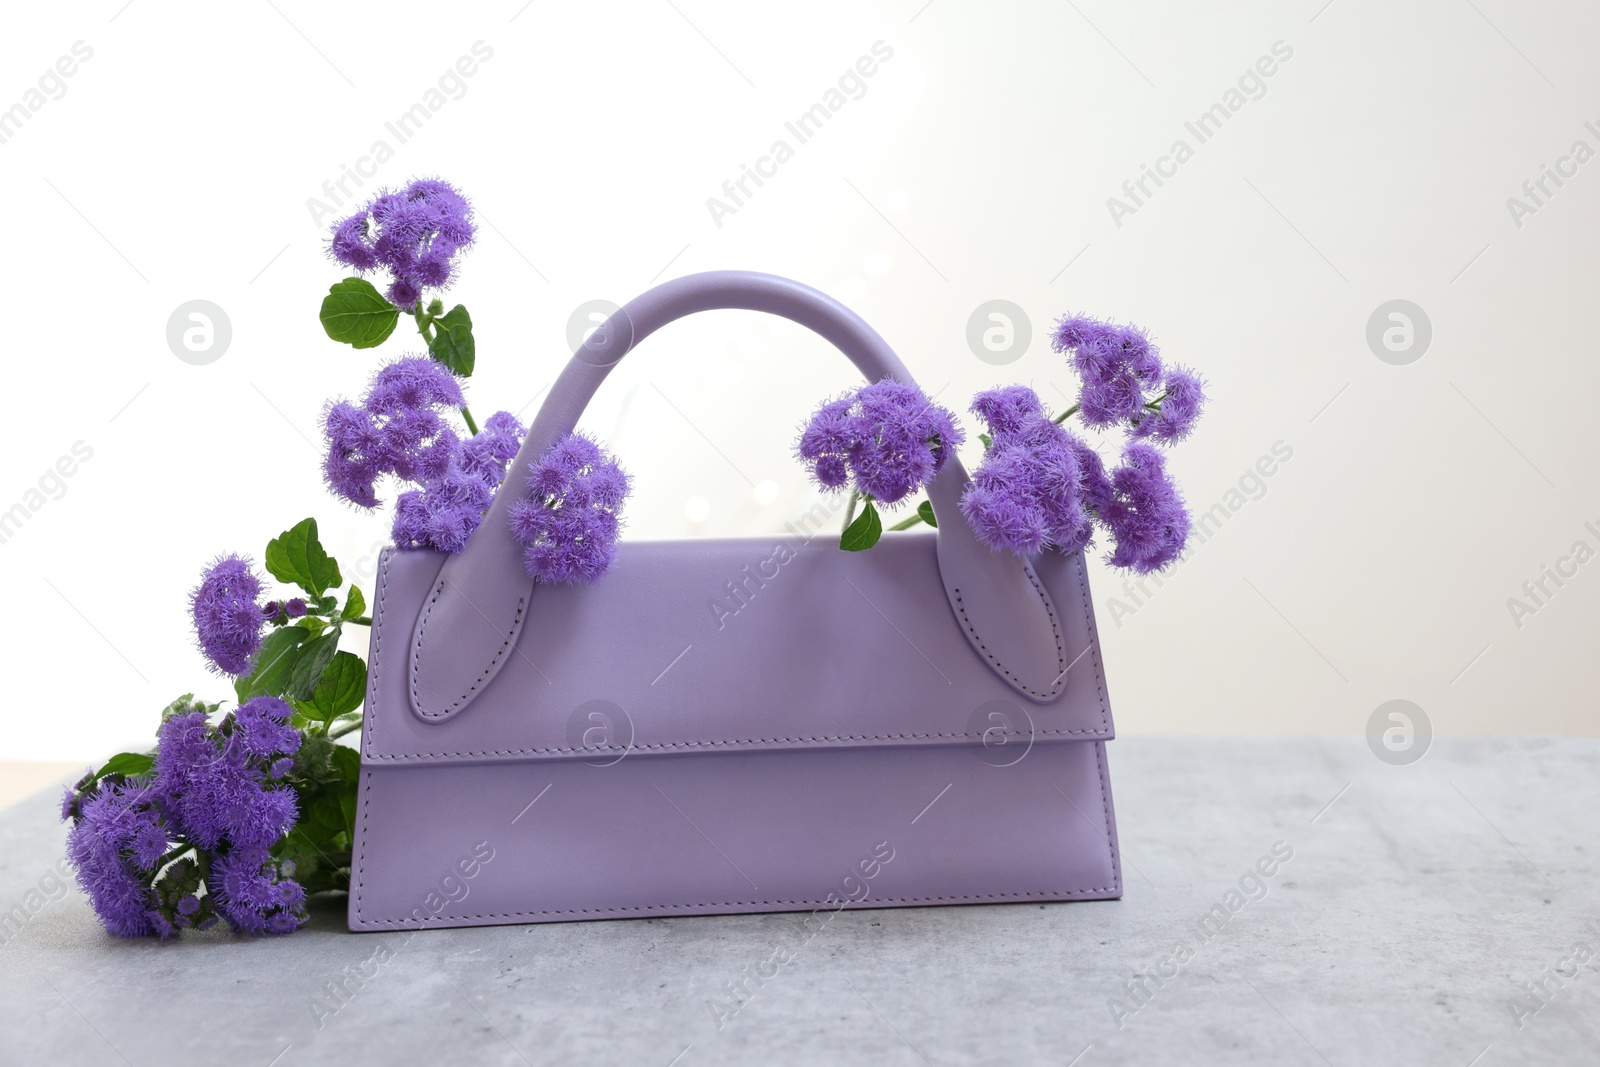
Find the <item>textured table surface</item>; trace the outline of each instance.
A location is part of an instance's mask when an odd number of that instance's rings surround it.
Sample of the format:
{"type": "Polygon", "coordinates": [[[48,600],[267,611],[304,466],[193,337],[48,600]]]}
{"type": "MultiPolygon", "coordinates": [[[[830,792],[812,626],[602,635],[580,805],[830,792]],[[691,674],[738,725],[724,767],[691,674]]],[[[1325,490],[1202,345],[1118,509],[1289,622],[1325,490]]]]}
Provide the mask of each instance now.
{"type": "Polygon", "coordinates": [[[173,943],[122,942],[102,934],[77,888],[62,892],[53,876],[63,836],[48,792],[0,814],[0,906],[11,911],[0,934],[0,1061],[21,1063],[260,1064],[391,1062],[714,1064],[1212,1063],[1492,1065],[1600,1062],[1600,740],[1441,741],[1416,765],[1386,766],[1359,741],[1133,739],[1110,746],[1127,895],[1114,902],[845,911],[807,943],[796,915],[679,918],[359,935],[344,932],[342,909],[322,908],[307,928],[289,938],[254,940],[213,933],[173,943]],[[783,946],[797,956],[763,982],[757,968],[783,946]],[[1262,879],[1249,873],[1276,848],[1293,856],[1262,879]],[[1228,920],[1196,925],[1217,904],[1228,920]]]}

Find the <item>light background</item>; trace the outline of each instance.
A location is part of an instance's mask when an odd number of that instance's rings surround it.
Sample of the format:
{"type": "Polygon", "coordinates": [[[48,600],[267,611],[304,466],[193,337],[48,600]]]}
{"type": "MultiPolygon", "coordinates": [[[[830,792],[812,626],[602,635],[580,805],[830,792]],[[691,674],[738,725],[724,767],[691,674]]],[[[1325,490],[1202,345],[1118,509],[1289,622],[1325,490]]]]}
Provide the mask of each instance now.
{"type": "MultiPolygon", "coordinates": [[[[1187,4],[897,2],[761,5],[682,0],[614,4],[332,5],[279,0],[233,4],[110,2],[18,8],[0,44],[0,109],[14,105],[79,40],[94,53],[0,148],[9,411],[0,459],[0,510],[11,507],[80,440],[94,455],[1,546],[9,758],[91,760],[118,746],[148,745],[159,707],[181,692],[226,693],[189,645],[184,599],[203,561],[224,550],[258,554],[268,537],[313,513],[348,576],[368,580],[388,519],[349,512],[319,486],[315,443],[324,399],[358,393],[377,361],[414,347],[402,331],[376,354],[333,344],[315,320],[321,294],[338,277],[307,203],[383,138],[396,152],[360,192],[431,172],[469,192],[487,224],[454,292],[476,320],[480,363],[469,394],[478,414],[535,402],[564,361],[571,313],[594,298],[621,302],[666,277],[728,266],[787,274],[843,298],[886,335],[926,387],[959,410],[978,389],[1021,379],[1058,404],[1071,376],[1042,340],[1052,318],[1069,309],[1138,322],[1212,382],[1210,414],[1172,463],[1197,511],[1218,502],[1279,441],[1293,456],[1131,615],[1120,575],[1097,571],[1095,595],[1119,728],[1126,733],[1360,733],[1380,702],[1405,697],[1425,709],[1436,733],[1594,733],[1600,563],[1589,562],[1518,627],[1506,602],[1580,540],[1600,550],[1593,359],[1600,162],[1590,162],[1518,226],[1506,201],[1581,140],[1600,150],[1600,79],[1591,60],[1600,12],[1579,3],[1519,5],[1500,0],[1187,4]],[[881,40],[894,55],[792,160],[719,228],[705,204],[881,40]],[[1114,224],[1106,201],[1158,157],[1280,40],[1293,55],[1139,210],[1114,224]],[[168,315],[193,298],[216,302],[232,321],[231,347],[207,367],[180,362],[165,341],[168,315]],[[972,310],[998,297],[1025,309],[1035,340],[1010,366],[981,362],[965,340],[972,310]],[[1423,307],[1434,337],[1419,361],[1382,363],[1365,340],[1368,316],[1392,298],[1423,307]],[[481,40],[493,54],[405,145],[385,130],[481,40]]],[[[814,502],[788,446],[810,406],[853,382],[848,363],[791,324],[727,312],[672,326],[614,374],[586,421],[636,473],[630,537],[775,533],[814,502]]]]}

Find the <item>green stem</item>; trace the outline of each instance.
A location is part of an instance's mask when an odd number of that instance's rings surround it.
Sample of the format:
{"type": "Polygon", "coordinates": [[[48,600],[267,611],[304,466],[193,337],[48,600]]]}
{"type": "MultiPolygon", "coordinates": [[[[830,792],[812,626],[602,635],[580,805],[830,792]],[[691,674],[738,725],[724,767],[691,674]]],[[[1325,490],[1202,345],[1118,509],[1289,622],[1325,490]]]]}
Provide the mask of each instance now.
{"type": "Polygon", "coordinates": [[[412,311],[413,316],[417,324],[418,330],[422,337],[431,344],[434,339],[433,333],[431,332],[432,318],[424,312],[421,302],[419,301],[412,311]]]}
{"type": "Polygon", "coordinates": [[[362,717],[357,717],[353,722],[345,724],[337,729],[330,731],[328,736],[333,739],[337,739],[357,730],[361,729],[362,721],[362,717]]]}
{"type": "Polygon", "coordinates": [[[857,505],[861,495],[858,489],[852,488],[848,502],[846,512],[842,529],[848,529],[853,521],[855,517],[857,505]]]}
{"type": "MultiPolygon", "coordinates": [[[[1069,418],[1080,410],[1081,404],[1074,404],[1053,420],[1056,424],[1061,425],[1069,418]]],[[[1146,401],[1142,407],[1153,412],[1159,412],[1161,403],[1168,395],[1164,393],[1153,401],[1146,401]]]]}
{"type": "Polygon", "coordinates": [[[919,511],[913,514],[888,528],[889,531],[901,531],[909,529],[925,521],[919,511]]]}
{"type": "Polygon", "coordinates": [[[467,407],[464,405],[459,409],[463,418],[470,433],[475,436],[479,433],[479,428],[467,407]]]}
{"type": "Polygon", "coordinates": [[[346,623],[371,627],[372,621],[369,616],[361,616],[359,617],[344,620],[346,623]]]}

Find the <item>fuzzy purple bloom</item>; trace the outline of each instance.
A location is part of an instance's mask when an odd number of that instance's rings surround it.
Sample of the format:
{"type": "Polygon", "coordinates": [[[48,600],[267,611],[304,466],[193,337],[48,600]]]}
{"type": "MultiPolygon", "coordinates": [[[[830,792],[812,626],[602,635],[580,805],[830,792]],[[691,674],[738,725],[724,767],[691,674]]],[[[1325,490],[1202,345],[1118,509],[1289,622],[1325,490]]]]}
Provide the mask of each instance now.
{"type": "Polygon", "coordinates": [[[150,882],[159,859],[166,852],[168,839],[157,810],[151,802],[151,787],[134,778],[123,782],[107,783],[81,801],[81,812],[68,833],[67,855],[80,884],[108,932],[127,938],[159,933],[166,937],[150,882]]]}
{"type": "Polygon", "coordinates": [[[512,414],[502,411],[490,416],[479,433],[459,444],[445,472],[417,489],[402,493],[397,502],[392,531],[396,545],[403,549],[429,549],[454,553],[461,551],[487,511],[505,475],[507,465],[518,451],[524,428],[512,414]]]}
{"type": "Polygon", "coordinates": [[[444,476],[459,452],[460,440],[444,418],[444,411],[463,404],[460,386],[449,370],[426,356],[404,357],[380,369],[358,407],[343,401],[331,404],[324,415],[324,430],[329,449],[324,462],[324,477],[332,492],[359,506],[373,508],[380,503],[374,486],[386,474],[420,483],[444,476]]]}
{"type": "Polygon", "coordinates": [[[1190,517],[1175,484],[1167,473],[1161,453],[1147,444],[1136,442],[1127,445],[1123,452],[1123,463],[1109,475],[1114,497],[1099,515],[1116,540],[1116,547],[1107,562],[1116,567],[1130,567],[1140,574],[1164,568],[1183,552],[1190,530],[1190,517]]]}
{"type": "Polygon", "coordinates": [[[462,443],[460,464],[463,471],[493,486],[497,486],[503,482],[507,465],[517,454],[525,431],[518,419],[509,412],[501,411],[488,416],[479,433],[462,443]]]}
{"type": "Polygon", "coordinates": [[[201,582],[190,594],[191,614],[198,644],[211,667],[218,673],[237,676],[249,673],[261,644],[261,631],[268,618],[260,603],[261,581],[253,572],[249,561],[237,555],[220,556],[203,571],[201,582]]]}
{"type": "Polygon", "coordinates": [[[916,387],[886,378],[821,405],[803,429],[795,450],[818,484],[827,490],[844,487],[853,475],[857,489],[886,504],[896,503],[930,482],[965,437],[950,411],[933,403],[916,387]]]}
{"type": "Polygon", "coordinates": [[[531,497],[517,500],[508,517],[516,540],[524,547],[524,559],[529,575],[542,582],[574,584],[599,580],[615,560],[621,507],[631,486],[629,476],[596,442],[576,431],[558,440],[532,467],[528,481],[531,497]]]}
{"type": "Polygon", "coordinates": [[[63,807],[63,817],[71,820],[67,855],[105,928],[118,935],[172,937],[185,928],[207,929],[220,915],[236,930],[258,934],[292,932],[304,919],[304,889],[289,878],[293,870],[270,860],[271,849],[295,826],[298,800],[290,786],[268,784],[290,772],[302,735],[291,726],[292,708],[280,698],[260,697],[247,701],[215,727],[208,722],[209,707],[183,699],[165,711],[151,772],[131,778],[113,774],[94,785],[92,775],[80,780],[63,807]],[[168,862],[170,855],[192,848],[199,854],[168,862]],[[181,847],[168,853],[173,840],[181,847]]]}
{"type": "Polygon", "coordinates": [[[1089,448],[1047,417],[1038,396],[1029,388],[1018,385],[979,393],[971,407],[988,425],[992,443],[961,499],[961,511],[980,539],[992,548],[1029,556],[1051,547],[1070,553],[1088,544],[1093,529],[1084,507],[1084,469],[1079,455],[1089,448]]]}
{"type": "Polygon", "coordinates": [[[336,260],[362,273],[383,267],[392,277],[386,296],[396,307],[409,311],[417,305],[425,289],[445,288],[453,279],[456,255],[470,247],[477,233],[469,201],[447,183],[434,179],[416,179],[399,192],[385,191],[333,227],[328,252],[336,260]]]}
{"type": "Polygon", "coordinates": [[[201,711],[174,715],[161,725],[155,763],[156,803],[190,843],[208,851],[224,847],[269,847],[292,828],[298,816],[297,797],[289,787],[263,788],[265,766],[279,755],[293,755],[300,743],[300,734],[288,724],[292,711],[284,701],[271,697],[256,697],[240,706],[232,718],[232,729],[225,734],[210,727],[201,711]]]}
{"type": "Polygon", "coordinates": [[[393,280],[388,293],[390,301],[407,311],[416,305],[424,288],[438,288],[448,284],[453,274],[455,254],[469,246],[475,234],[469,203],[447,183],[418,179],[398,193],[383,192],[356,214],[336,227],[330,251],[336,258],[361,271],[380,266],[388,269],[393,280]]]}
{"type": "Polygon", "coordinates": [[[978,394],[972,408],[990,427],[991,445],[962,497],[961,511],[980,539],[993,548],[1027,556],[1049,548],[1072,553],[1090,545],[1097,525],[1109,532],[1115,544],[1107,562],[1142,573],[1164,568],[1182,553],[1190,528],[1190,517],[1158,451],[1144,442],[1131,442],[1124,449],[1121,465],[1109,474],[1097,450],[1050,419],[1033,390],[1017,385],[978,394]]]}
{"type": "Polygon", "coordinates": [[[1167,370],[1162,381],[1163,394],[1155,403],[1157,411],[1137,422],[1130,434],[1137,438],[1148,438],[1162,444],[1169,444],[1185,439],[1193,429],[1203,411],[1205,402],[1204,382],[1199,376],[1184,368],[1174,367],[1167,370]]]}
{"type": "Polygon", "coordinates": [[[1163,374],[1159,351],[1136,326],[1112,324],[1082,316],[1065,316],[1057,322],[1050,341],[1054,349],[1069,356],[1082,381],[1078,404],[1080,416],[1089,427],[1100,427],[1120,422],[1138,420],[1145,411],[1146,392],[1156,386],[1163,374]]]}
{"type": "Polygon", "coordinates": [[[253,845],[234,849],[214,861],[207,883],[209,894],[217,913],[236,931],[260,935],[291,933],[307,919],[304,910],[305,892],[272,858],[266,845],[253,845]]]}

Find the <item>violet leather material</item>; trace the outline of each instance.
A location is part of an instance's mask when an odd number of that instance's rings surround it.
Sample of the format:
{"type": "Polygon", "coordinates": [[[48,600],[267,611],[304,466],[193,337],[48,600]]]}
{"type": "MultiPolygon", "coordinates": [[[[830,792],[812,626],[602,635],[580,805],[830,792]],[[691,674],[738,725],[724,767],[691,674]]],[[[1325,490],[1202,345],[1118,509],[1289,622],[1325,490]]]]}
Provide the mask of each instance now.
{"type": "Polygon", "coordinates": [[[613,570],[592,586],[536,586],[506,553],[503,509],[527,459],[570,427],[602,375],[596,354],[619,353],[616,329],[644,332],[699,306],[760,306],[808,323],[849,353],[871,378],[905,371],[870,328],[813,290],[769,276],[722,273],[681,279],[644,295],[608,338],[579,350],[539,416],[495,507],[461,556],[389,550],[382,556],[375,594],[349,913],[352,930],[635,916],[1119,897],[1122,884],[1103,742],[1114,735],[1082,554],[1045,553],[1028,565],[980,546],[954,506],[966,476],[952,458],[933,494],[940,529],[889,533],[870,551],[848,554],[837,547],[838,518],[821,505],[783,536],[621,544],[613,570]]]}
{"type": "Polygon", "coordinates": [[[358,801],[358,842],[349,900],[350,929],[375,930],[632,917],[995,902],[1118,898],[1121,882],[1103,742],[1041,744],[1010,768],[991,766],[960,746],[632,755],[609,767],[570,760],[479,765],[384,766],[364,774],[358,801]]]}

